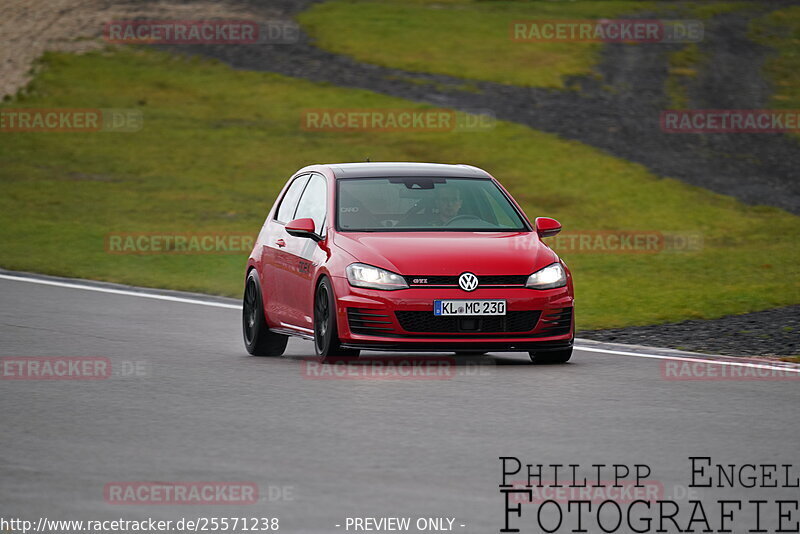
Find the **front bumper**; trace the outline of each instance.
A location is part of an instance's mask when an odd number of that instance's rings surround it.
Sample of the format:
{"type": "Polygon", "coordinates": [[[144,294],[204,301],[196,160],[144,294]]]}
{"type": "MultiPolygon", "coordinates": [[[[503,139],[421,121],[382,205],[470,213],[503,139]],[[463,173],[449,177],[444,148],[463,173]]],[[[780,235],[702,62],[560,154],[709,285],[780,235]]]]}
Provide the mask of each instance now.
{"type": "Polygon", "coordinates": [[[546,290],[533,290],[522,287],[481,288],[469,293],[456,288],[412,288],[395,291],[383,291],[351,287],[346,278],[334,276],[333,281],[337,304],[338,335],[344,347],[371,350],[458,351],[543,351],[562,350],[570,348],[574,337],[573,296],[569,287],[546,290]],[[433,317],[433,300],[438,299],[466,299],[505,299],[507,303],[507,316],[463,321],[433,317]]]}

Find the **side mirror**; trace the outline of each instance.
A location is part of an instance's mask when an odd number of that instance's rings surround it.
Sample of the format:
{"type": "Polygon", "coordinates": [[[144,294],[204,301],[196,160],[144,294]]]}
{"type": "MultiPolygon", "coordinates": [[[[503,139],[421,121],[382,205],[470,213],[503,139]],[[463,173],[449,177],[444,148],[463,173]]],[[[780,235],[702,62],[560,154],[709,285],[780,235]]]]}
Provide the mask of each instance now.
{"type": "Polygon", "coordinates": [[[302,218],[293,220],[286,224],[285,227],[286,232],[295,237],[309,238],[319,242],[320,236],[315,233],[315,225],[313,219],[309,218],[302,218]]]}
{"type": "Polygon", "coordinates": [[[536,231],[540,238],[542,238],[554,236],[560,232],[562,227],[558,221],[554,219],[546,217],[537,217],[535,220],[536,231]]]}

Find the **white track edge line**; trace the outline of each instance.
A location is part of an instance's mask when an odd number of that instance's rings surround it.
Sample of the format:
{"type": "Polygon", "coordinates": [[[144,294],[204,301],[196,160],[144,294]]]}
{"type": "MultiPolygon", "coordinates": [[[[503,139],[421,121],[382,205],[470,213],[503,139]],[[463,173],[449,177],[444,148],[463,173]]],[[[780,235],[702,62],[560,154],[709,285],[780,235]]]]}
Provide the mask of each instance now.
{"type": "Polygon", "coordinates": [[[580,351],[599,352],[610,354],[655,359],[679,361],[698,363],[708,363],[738,367],[744,367],[760,369],[785,371],[793,373],[800,373],[800,368],[792,367],[786,367],[774,365],[748,362],[738,362],[727,360],[719,360],[678,356],[670,356],[618,351],[614,350],[580,346],[576,344],[575,348],[580,351]]]}
{"type": "Polygon", "coordinates": [[[203,305],[213,307],[242,310],[240,305],[195,299],[150,293],[101,287],[96,286],[73,283],[0,274],[0,279],[33,283],[75,289],[79,289],[104,293],[130,296],[191,304],[203,305]]]}
{"type": "MultiPolygon", "coordinates": [[[[87,284],[72,283],[19,276],[0,274],[0,279],[33,283],[75,289],[79,289],[97,292],[176,302],[222,308],[241,310],[241,306],[239,305],[164,295],[94,286],[87,284]]],[[[736,362],[678,356],[668,356],[629,352],[576,345],[576,349],[583,351],[655,359],[681,361],[699,363],[710,363],[740,367],[747,367],[761,369],[786,371],[794,373],[800,373],[800,368],[786,367],[746,362],[736,362]]]]}

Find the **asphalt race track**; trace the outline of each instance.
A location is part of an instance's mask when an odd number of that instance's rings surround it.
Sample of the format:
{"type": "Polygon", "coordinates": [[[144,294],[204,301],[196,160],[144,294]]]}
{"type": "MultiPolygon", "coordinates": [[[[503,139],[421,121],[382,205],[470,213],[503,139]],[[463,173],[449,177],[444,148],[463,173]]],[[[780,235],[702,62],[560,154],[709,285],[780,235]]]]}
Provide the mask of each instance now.
{"type": "MultiPolygon", "coordinates": [[[[0,357],[47,356],[93,356],[111,359],[113,373],[105,380],[0,380],[0,467],[0,514],[36,520],[45,512],[50,519],[178,518],[217,515],[278,517],[283,532],[342,532],[348,516],[455,517],[454,530],[469,533],[499,532],[504,521],[500,456],[514,456],[533,464],[646,464],[653,470],[650,478],[663,486],[663,498],[717,500],[732,496],[741,500],[797,498],[797,489],[690,489],[690,456],[710,456],[718,464],[796,464],[800,433],[799,380],[665,380],[663,359],[577,349],[567,366],[532,366],[525,354],[496,354],[480,359],[460,358],[443,379],[361,379],[307,376],[320,370],[303,357],[314,353],[310,342],[291,340],[287,358],[258,358],[247,355],[242,344],[237,301],[209,298],[203,302],[157,299],[14,280],[0,277],[0,357]],[[258,485],[260,501],[253,505],[115,505],[104,501],[104,485],[118,481],[251,481],[258,485]]],[[[523,507],[522,518],[515,518],[523,532],[534,532],[535,513],[523,507]]],[[[775,510],[761,517],[763,526],[778,525],[775,510]]],[[[752,513],[736,525],[751,525],[752,513]]]]}

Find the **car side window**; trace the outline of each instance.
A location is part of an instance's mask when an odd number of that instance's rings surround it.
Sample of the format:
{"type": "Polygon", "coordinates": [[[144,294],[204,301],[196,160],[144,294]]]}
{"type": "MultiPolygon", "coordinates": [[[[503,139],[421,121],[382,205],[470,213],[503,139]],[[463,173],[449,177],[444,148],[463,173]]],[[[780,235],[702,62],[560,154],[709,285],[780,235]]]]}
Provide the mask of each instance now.
{"type": "Polygon", "coordinates": [[[322,236],[324,230],[324,226],[327,209],[327,185],[324,177],[316,174],[311,176],[307,186],[304,191],[300,200],[296,211],[295,218],[310,218],[314,220],[315,226],[315,231],[322,236]]]}
{"type": "Polygon", "coordinates": [[[299,198],[308,180],[309,175],[303,175],[294,180],[287,190],[280,204],[275,216],[276,221],[284,224],[289,222],[295,218],[294,216],[299,198]]]}

